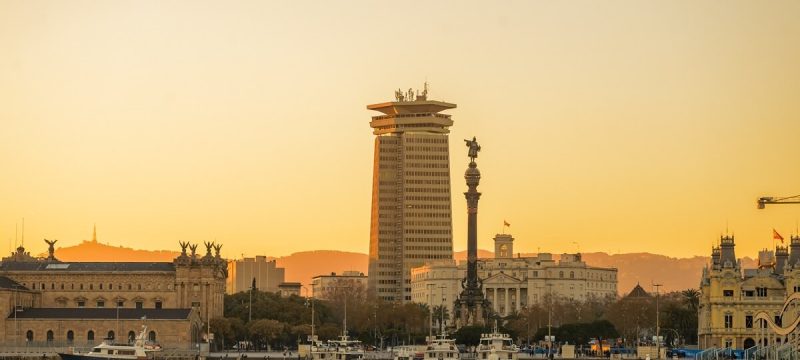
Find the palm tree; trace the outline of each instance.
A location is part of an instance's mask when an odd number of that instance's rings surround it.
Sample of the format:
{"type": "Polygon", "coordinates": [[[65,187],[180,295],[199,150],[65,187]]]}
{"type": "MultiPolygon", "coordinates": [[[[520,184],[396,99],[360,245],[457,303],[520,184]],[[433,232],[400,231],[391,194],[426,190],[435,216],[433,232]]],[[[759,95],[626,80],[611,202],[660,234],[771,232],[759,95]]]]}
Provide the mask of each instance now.
{"type": "Polygon", "coordinates": [[[699,305],[700,292],[696,289],[688,289],[681,292],[684,298],[684,301],[692,311],[697,312],[699,305]]]}
{"type": "Polygon", "coordinates": [[[443,305],[438,305],[433,307],[434,315],[434,319],[436,319],[437,324],[439,327],[443,327],[445,322],[449,320],[449,311],[447,307],[443,305]]]}

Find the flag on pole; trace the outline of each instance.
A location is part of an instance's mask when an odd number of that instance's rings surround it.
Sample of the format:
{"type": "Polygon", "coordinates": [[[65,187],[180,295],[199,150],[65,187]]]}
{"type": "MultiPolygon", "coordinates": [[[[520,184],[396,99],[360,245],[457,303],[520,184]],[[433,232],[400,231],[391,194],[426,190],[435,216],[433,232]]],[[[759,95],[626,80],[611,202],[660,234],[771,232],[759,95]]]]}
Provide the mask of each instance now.
{"type": "Polygon", "coordinates": [[[773,239],[776,240],[780,240],[782,244],[784,242],[784,238],[773,228],[773,239]]]}
{"type": "Polygon", "coordinates": [[[504,221],[504,226],[509,227],[510,227],[510,223],[508,223],[508,222],[504,220],[503,223],[504,221]]]}

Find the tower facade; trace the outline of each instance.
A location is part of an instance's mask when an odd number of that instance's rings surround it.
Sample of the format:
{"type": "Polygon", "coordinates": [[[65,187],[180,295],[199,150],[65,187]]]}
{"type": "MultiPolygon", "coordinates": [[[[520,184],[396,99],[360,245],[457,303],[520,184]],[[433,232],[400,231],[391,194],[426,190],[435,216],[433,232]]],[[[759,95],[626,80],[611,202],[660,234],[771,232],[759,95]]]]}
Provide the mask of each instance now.
{"type": "Polygon", "coordinates": [[[415,96],[412,90],[406,92],[396,91],[396,101],[369,105],[367,109],[378,111],[383,115],[373,116],[370,125],[374,130],[375,142],[370,235],[370,249],[368,282],[370,291],[374,291],[379,298],[389,301],[411,301],[411,286],[410,269],[432,260],[449,259],[453,257],[449,160],[449,128],[453,123],[450,115],[440,112],[455,108],[455,104],[438,101],[427,100],[427,84],[422,93],[415,96]]]}

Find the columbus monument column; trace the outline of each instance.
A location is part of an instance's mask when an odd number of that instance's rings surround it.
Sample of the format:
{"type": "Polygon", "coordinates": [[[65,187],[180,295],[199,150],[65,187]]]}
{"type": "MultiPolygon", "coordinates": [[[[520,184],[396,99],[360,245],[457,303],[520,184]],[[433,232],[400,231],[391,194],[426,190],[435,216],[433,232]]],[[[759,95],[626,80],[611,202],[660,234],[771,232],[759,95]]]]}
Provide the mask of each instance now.
{"type": "Polygon", "coordinates": [[[487,326],[490,307],[488,301],[484,296],[481,283],[477,275],[477,215],[478,203],[481,193],[476,190],[480,180],[480,172],[475,161],[481,149],[477,142],[475,137],[471,140],[465,140],[466,145],[469,149],[468,154],[471,160],[465,173],[465,177],[468,191],[464,193],[467,201],[468,214],[467,259],[467,271],[466,276],[462,281],[462,291],[454,305],[454,317],[456,329],[465,326],[487,326]]]}

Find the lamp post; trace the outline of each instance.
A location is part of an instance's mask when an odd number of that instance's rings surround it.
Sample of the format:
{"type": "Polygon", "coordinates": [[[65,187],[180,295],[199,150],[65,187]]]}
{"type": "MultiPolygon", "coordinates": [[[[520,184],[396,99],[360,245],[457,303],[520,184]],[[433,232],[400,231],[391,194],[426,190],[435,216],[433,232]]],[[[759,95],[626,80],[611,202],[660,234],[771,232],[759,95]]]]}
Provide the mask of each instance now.
{"type": "Polygon", "coordinates": [[[548,305],[548,336],[547,340],[548,346],[548,352],[547,356],[549,357],[552,351],[552,346],[553,344],[551,332],[552,324],[552,305],[553,301],[552,294],[552,288],[553,284],[547,283],[548,291],[548,300],[549,304],[548,305]]]}
{"type": "Polygon", "coordinates": [[[661,343],[659,335],[660,335],[660,326],[659,319],[660,315],[659,304],[659,289],[663,284],[651,284],[656,290],[656,337],[657,353],[656,358],[660,360],[660,343],[661,343]]]}
{"type": "Polygon", "coordinates": [[[429,296],[428,296],[430,300],[428,301],[429,307],[429,337],[428,335],[429,340],[427,341],[432,341],[433,316],[433,306],[434,302],[433,300],[434,296],[434,292],[433,289],[435,285],[436,284],[426,284],[426,286],[429,290],[429,296]]]}
{"type": "Polygon", "coordinates": [[[18,332],[17,320],[18,304],[18,284],[13,284],[12,287],[14,291],[14,327],[15,331],[14,340],[14,344],[15,348],[17,346],[18,332]]]}
{"type": "MultiPolygon", "coordinates": [[[[311,331],[310,350],[313,345],[316,339],[315,338],[315,307],[314,298],[313,294],[309,299],[308,292],[308,290],[309,289],[304,286],[300,286],[306,290],[306,305],[308,306],[310,298],[311,315],[311,331]]],[[[313,284],[308,284],[311,285],[313,284]]]]}

